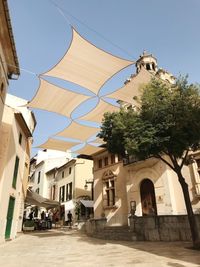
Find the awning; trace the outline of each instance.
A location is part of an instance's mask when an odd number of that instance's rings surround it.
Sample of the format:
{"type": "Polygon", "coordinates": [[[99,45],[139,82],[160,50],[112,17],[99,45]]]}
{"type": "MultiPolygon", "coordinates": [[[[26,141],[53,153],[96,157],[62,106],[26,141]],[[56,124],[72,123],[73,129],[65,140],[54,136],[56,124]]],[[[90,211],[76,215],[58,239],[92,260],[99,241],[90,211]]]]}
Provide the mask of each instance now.
{"type": "Polygon", "coordinates": [[[55,136],[59,136],[69,138],[78,139],[84,141],[85,141],[90,137],[93,135],[98,133],[100,129],[98,128],[91,127],[79,124],[73,121],[71,124],[62,131],[56,134],[58,135],[55,136]]]}
{"type": "Polygon", "coordinates": [[[35,192],[33,192],[29,190],[27,190],[27,195],[25,201],[26,204],[35,205],[40,207],[51,208],[57,207],[60,206],[60,203],[56,201],[47,199],[48,198],[45,198],[35,192]]]}
{"type": "Polygon", "coordinates": [[[106,149],[101,147],[90,145],[91,144],[86,144],[84,147],[78,150],[76,150],[73,152],[80,155],[82,154],[87,155],[89,156],[94,154],[104,149],[106,149]]]}
{"type": "Polygon", "coordinates": [[[40,78],[40,84],[38,90],[36,94],[30,102],[28,102],[27,106],[33,108],[35,108],[57,113],[67,117],[70,117],[75,108],[79,106],[82,103],[90,98],[90,96],[88,96],[76,93],[70,90],[65,89],[55,85],[45,80],[40,78]]]}
{"type": "Polygon", "coordinates": [[[46,142],[36,147],[40,148],[56,150],[64,151],[65,152],[69,149],[70,149],[74,146],[80,144],[80,142],[76,142],[60,140],[51,138],[49,138],[46,142]]]}
{"type": "Polygon", "coordinates": [[[94,45],[81,36],[73,27],[72,30],[72,39],[71,44],[65,55],[62,58],[55,66],[45,73],[43,75],[51,76],[66,80],[79,85],[90,90],[96,94],[97,94],[100,89],[103,85],[109,79],[115,74],[121,70],[134,63],[133,61],[123,59],[113,55],[98,48],[94,45]]]}
{"type": "Polygon", "coordinates": [[[150,82],[151,78],[152,78],[152,74],[143,67],[142,67],[141,71],[135,76],[126,84],[122,87],[120,88],[116,91],[108,95],[106,95],[106,97],[113,98],[119,100],[138,106],[138,104],[136,100],[134,100],[134,97],[141,97],[142,93],[141,88],[142,90],[143,86],[149,82],[150,82]]]}
{"type": "Polygon", "coordinates": [[[94,201],[90,200],[82,200],[81,198],[80,202],[87,208],[93,208],[94,204],[94,201]]]}
{"type": "Polygon", "coordinates": [[[91,111],[85,115],[81,117],[79,117],[80,120],[84,120],[96,122],[101,123],[105,112],[111,112],[119,111],[121,107],[115,106],[107,102],[100,100],[96,107],[91,111]]]}

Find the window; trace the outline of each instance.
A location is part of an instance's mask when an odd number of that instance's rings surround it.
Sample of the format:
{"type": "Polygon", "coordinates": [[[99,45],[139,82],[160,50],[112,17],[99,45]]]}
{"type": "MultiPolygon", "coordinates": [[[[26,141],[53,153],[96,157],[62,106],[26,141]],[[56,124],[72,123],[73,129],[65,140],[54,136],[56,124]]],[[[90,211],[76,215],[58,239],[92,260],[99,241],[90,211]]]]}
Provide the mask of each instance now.
{"type": "Polygon", "coordinates": [[[113,153],[111,156],[111,164],[114,164],[115,162],[115,155],[113,153]]]}
{"type": "Polygon", "coordinates": [[[37,188],[35,192],[38,194],[39,194],[39,188],[37,188]]]}
{"type": "Polygon", "coordinates": [[[64,178],[64,171],[62,171],[62,178],[64,178]]]}
{"type": "Polygon", "coordinates": [[[13,188],[16,188],[17,178],[19,166],[19,158],[20,157],[16,156],[14,170],[13,178],[12,185],[13,188]]]}
{"type": "Polygon", "coordinates": [[[20,132],[19,137],[19,143],[21,146],[22,140],[22,134],[20,132]]]}
{"type": "Polygon", "coordinates": [[[118,162],[122,161],[122,156],[118,154],[118,162]]]}
{"type": "Polygon", "coordinates": [[[106,200],[106,206],[111,207],[115,205],[115,184],[114,177],[109,179],[105,182],[105,186],[106,200]]]}
{"type": "Polygon", "coordinates": [[[150,64],[148,62],[146,65],[146,69],[149,70],[151,70],[150,64]]]}
{"type": "Polygon", "coordinates": [[[38,178],[37,182],[39,185],[40,182],[41,172],[39,170],[38,174],[38,178]]]}
{"type": "Polygon", "coordinates": [[[73,199],[72,198],[72,183],[73,182],[69,183],[66,185],[66,201],[73,199]]]}
{"type": "Polygon", "coordinates": [[[65,196],[65,186],[61,186],[63,187],[60,187],[60,191],[59,194],[60,192],[59,197],[59,201],[64,202],[65,196]]]}
{"type": "Polygon", "coordinates": [[[69,174],[71,174],[72,169],[73,168],[69,167],[69,174]]]}
{"type": "Polygon", "coordinates": [[[98,168],[102,168],[102,159],[99,159],[98,162],[98,168]]]}
{"type": "Polygon", "coordinates": [[[104,160],[104,166],[107,166],[108,164],[108,157],[105,157],[104,160]]]}

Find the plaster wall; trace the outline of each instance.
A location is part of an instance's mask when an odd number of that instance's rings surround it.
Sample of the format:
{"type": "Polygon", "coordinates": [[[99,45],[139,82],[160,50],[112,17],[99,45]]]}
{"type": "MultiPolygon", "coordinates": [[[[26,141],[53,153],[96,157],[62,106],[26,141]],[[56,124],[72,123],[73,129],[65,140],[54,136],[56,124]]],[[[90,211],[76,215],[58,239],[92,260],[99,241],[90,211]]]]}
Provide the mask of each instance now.
{"type": "MultiPolygon", "coordinates": [[[[105,216],[107,219],[107,225],[127,225],[128,221],[128,209],[127,204],[126,183],[126,179],[127,173],[123,166],[122,162],[118,162],[111,164],[110,154],[106,151],[98,154],[94,159],[95,164],[94,175],[94,215],[95,219],[99,219],[105,216]],[[103,189],[104,185],[103,177],[107,171],[112,171],[115,176],[115,205],[112,207],[107,207],[105,199],[105,193],[103,189]],[[98,159],[103,159],[108,156],[108,165],[98,169],[97,165],[98,159]]],[[[117,157],[116,160],[117,162],[117,157]]]]}
{"type": "MultiPolygon", "coordinates": [[[[185,202],[184,199],[180,183],[179,182],[176,173],[160,160],[148,159],[141,164],[137,162],[133,164],[126,166],[127,172],[127,188],[128,206],[131,200],[135,200],[137,204],[136,213],[137,216],[142,216],[142,211],[140,191],[140,187],[142,180],[148,178],[153,182],[155,191],[157,210],[157,215],[179,215],[186,214],[185,202]]],[[[182,171],[189,188],[190,198],[192,202],[194,198],[193,189],[193,180],[190,174],[189,168],[188,166],[184,166],[182,171]]],[[[193,206],[194,211],[200,207],[200,202],[197,200],[193,206]]]]}
{"type": "Polygon", "coordinates": [[[10,238],[12,239],[16,237],[17,231],[21,231],[22,217],[23,210],[22,204],[24,200],[24,195],[22,190],[22,186],[24,178],[25,165],[26,159],[26,149],[27,139],[20,126],[15,118],[14,113],[12,108],[5,106],[3,117],[3,122],[2,126],[3,128],[3,132],[2,139],[0,143],[0,152],[3,164],[3,168],[1,169],[0,184],[0,215],[0,241],[3,241],[5,237],[5,232],[7,220],[7,213],[9,201],[9,198],[12,197],[15,199],[15,203],[10,238]],[[16,186],[17,187],[13,189],[12,184],[15,164],[16,156],[20,157],[19,158],[19,165],[16,186]],[[19,142],[19,136],[20,132],[22,135],[22,142],[20,146],[19,142]]]}

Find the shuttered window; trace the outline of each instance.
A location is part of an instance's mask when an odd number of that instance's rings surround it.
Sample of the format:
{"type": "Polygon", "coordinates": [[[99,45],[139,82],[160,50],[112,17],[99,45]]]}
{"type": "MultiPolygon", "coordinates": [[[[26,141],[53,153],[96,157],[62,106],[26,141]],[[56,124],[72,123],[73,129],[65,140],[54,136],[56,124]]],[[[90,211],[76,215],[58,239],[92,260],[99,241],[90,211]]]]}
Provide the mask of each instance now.
{"type": "Polygon", "coordinates": [[[17,178],[19,166],[19,158],[20,157],[16,156],[15,164],[13,178],[12,187],[15,188],[16,188],[17,178]]]}

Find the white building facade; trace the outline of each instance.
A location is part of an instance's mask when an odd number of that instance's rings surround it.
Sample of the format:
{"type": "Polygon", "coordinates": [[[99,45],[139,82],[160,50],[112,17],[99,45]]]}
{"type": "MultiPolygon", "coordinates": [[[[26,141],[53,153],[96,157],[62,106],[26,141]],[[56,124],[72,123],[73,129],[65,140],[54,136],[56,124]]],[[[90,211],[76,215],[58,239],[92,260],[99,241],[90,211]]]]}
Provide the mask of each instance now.
{"type": "MultiPolygon", "coordinates": [[[[51,195],[51,199],[54,200],[59,201],[61,205],[61,209],[64,217],[62,219],[67,222],[67,214],[69,211],[72,212],[74,219],[76,216],[76,205],[78,200],[87,199],[87,201],[83,202],[87,207],[87,204],[92,205],[90,201],[92,197],[93,183],[93,161],[88,159],[80,158],[74,158],[69,161],[58,168],[54,168],[48,172],[46,174],[51,185],[51,189],[50,191],[51,195]],[[91,186],[85,189],[86,181],[91,183],[91,186]]],[[[83,206],[82,208],[83,212],[84,210],[83,206]]]]}

